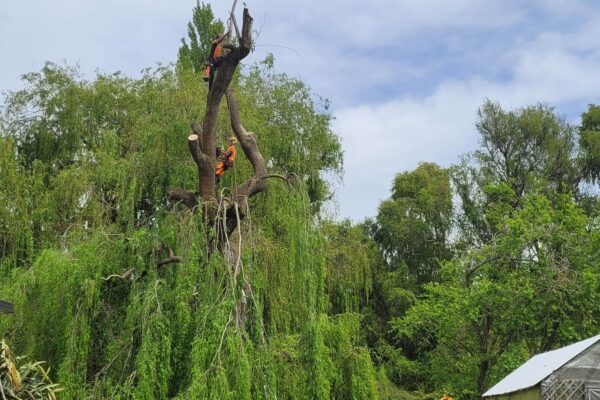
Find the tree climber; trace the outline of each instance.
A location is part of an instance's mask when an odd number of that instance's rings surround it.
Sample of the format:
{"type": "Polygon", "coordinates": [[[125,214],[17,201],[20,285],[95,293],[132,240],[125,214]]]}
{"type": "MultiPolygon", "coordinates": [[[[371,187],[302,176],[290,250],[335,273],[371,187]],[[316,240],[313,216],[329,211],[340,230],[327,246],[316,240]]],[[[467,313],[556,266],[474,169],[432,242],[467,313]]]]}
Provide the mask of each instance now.
{"type": "Polygon", "coordinates": [[[219,66],[222,49],[222,43],[225,38],[229,33],[228,31],[221,35],[217,35],[213,41],[211,45],[210,52],[205,65],[203,76],[204,81],[209,81],[209,91],[212,86],[213,81],[215,73],[219,66]]]}
{"type": "Polygon", "coordinates": [[[225,170],[232,168],[234,161],[236,153],[236,148],[237,140],[234,136],[230,137],[228,142],[229,146],[226,152],[218,151],[220,153],[219,157],[222,160],[218,162],[215,175],[216,184],[218,184],[225,170]]]}

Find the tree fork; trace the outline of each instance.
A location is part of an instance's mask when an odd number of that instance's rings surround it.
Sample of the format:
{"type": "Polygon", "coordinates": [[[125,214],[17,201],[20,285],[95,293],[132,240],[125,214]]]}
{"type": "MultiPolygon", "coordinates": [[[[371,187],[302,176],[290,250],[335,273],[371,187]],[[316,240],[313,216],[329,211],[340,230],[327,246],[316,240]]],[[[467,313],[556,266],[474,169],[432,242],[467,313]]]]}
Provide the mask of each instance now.
{"type": "Polygon", "coordinates": [[[260,152],[256,135],[244,129],[241,122],[238,102],[229,86],[239,62],[249,54],[252,45],[251,30],[253,18],[249,15],[248,9],[244,8],[242,35],[239,46],[224,46],[227,51],[223,56],[214,82],[207,96],[204,121],[202,126],[196,122],[191,125],[192,132],[188,137],[188,148],[198,170],[198,191],[194,193],[180,188],[169,189],[169,195],[172,200],[180,201],[195,213],[201,200],[203,219],[207,225],[212,223],[217,219],[217,236],[220,248],[238,226],[240,221],[245,217],[249,198],[265,190],[267,186],[267,179],[275,177],[288,181],[288,177],[276,174],[269,174],[265,160],[260,152]],[[230,197],[222,199],[217,199],[215,184],[216,154],[215,135],[216,123],[218,111],[223,95],[226,97],[232,130],[253,168],[253,176],[232,190],[230,197]],[[224,210],[217,215],[217,204],[221,204],[224,210]]]}
{"type": "Polygon", "coordinates": [[[213,84],[208,93],[203,124],[202,126],[196,122],[191,125],[192,132],[188,137],[188,148],[197,166],[198,172],[198,191],[194,193],[180,188],[170,188],[169,197],[173,200],[182,202],[195,213],[199,203],[199,196],[202,200],[202,210],[205,223],[209,223],[214,217],[212,204],[217,204],[215,191],[216,150],[215,137],[216,123],[219,108],[222,98],[229,86],[239,62],[249,54],[252,46],[252,24],[253,20],[249,13],[247,8],[244,8],[243,19],[242,36],[238,46],[226,46],[213,84]]]}
{"type": "Polygon", "coordinates": [[[243,19],[242,37],[239,46],[231,48],[221,57],[220,64],[215,80],[208,94],[202,130],[203,130],[203,139],[200,144],[202,153],[209,157],[210,163],[210,168],[202,169],[200,175],[200,194],[204,201],[208,202],[215,198],[215,176],[216,158],[215,151],[216,147],[215,140],[215,134],[218,111],[222,98],[229,86],[239,62],[249,54],[251,49],[252,43],[251,30],[253,20],[249,13],[247,8],[244,8],[243,19]]]}

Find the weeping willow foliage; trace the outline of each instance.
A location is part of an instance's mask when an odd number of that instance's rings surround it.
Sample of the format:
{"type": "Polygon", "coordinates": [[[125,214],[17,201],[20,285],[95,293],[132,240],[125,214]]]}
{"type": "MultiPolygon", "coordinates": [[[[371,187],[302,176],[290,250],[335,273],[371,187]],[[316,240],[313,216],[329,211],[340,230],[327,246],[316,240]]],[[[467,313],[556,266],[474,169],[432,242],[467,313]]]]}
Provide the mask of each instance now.
{"type": "MultiPolygon", "coordinates": [[[[240,230],[230,238],[228,257],[207,251],[213,227],[204,227],[200,217],[166,199],[169,186],[196,187],[196,170],[185,145],[189,121],[200,119],[204,88],[194,74],[161,67],[135,80],[116,74],[85,81],[72,69],[49,64],[40,72],[24,76],[28,88],[10,95],[2,112],[0,148],[0,297],[15,303],[16,315],[0,318],[0,334],[9,340],[18,353],[49,362],[52,377],[65,389],[61,399],[376,399],[379,379],[361,334],[361,316],[352,309],[331,312],[325,239],[313,216],[315,205],[324,199],[306,189],[319,169],[341,169],[341,153],[335,156],[336,139],[327,127],[316,127],[328,121],[307,98],[291,99],[277,124],[282,127],[295,106],[313,127],[297,135],[305,141],[327,139],[324,147],[333,152],[329,164],[300,165],[316,157],[309,147],[283,150],[273,139],[275,127],[261,137],[260,124],[268,125],[264,102],[260,113],[244,110],[247,125],[258,134],[267,156],[282,166],[285,153],[293,159],[290,169],[306,177],[307,186],[291,188],[282,182],[271,182],[268,191],[252,199],[251,209],[240,230]],[[168,248],[183,259],[180,263],[156,266],[165,256],[168,248]]],[[[255,85],[265,92],[294,90],[289,81],[265,80],[241,76],[235,85],[255,85]]],[[[226,174],[221,190],[240,182],[250,176],[250,164],[240,156],[235,168],[226,174]]],[[[348,285],[360,296],[369,284],[361,273],[348,285]]],[[[242,91],[242,107],[262,102],[242,91]]],[[[222,111],[217,129],[227,137],[227,117],[222,111]]],[[[345,299],[348,304],[360,304],[362,300],[345,299]]],[[[343,291],[339,280],[335,290],[343,291]]]]}

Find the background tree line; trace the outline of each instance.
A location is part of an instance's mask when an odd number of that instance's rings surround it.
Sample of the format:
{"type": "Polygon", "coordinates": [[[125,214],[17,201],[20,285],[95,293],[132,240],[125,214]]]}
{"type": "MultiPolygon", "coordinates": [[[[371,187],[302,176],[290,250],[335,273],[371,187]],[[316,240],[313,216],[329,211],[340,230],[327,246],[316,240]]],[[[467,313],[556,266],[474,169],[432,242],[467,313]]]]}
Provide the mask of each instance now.
{"type": "Polygon", "coordinates": [[[582,114],[579,126],[569,124],[549,106],[540,104],[510,111],[491,101],[487,101],[479,108],[476,128],[479,134],[479,149],[461,158],[457,164],[445,169],[431,163],[422,163],[413,171],[399,173],[393,182],[390,199],[381,202],[377,216],[358,225],[364,241],[372,243],[372,286],[363,311],[363,328],[374,362],[383,368],[391,381],[407,390],[447,392],[461,398],[475,398],[534,354],[554,349],[597,334],[600,327],[598,302],[600,270],[597,181],[600,131],[600,107],[592,105],[582,114]]]}

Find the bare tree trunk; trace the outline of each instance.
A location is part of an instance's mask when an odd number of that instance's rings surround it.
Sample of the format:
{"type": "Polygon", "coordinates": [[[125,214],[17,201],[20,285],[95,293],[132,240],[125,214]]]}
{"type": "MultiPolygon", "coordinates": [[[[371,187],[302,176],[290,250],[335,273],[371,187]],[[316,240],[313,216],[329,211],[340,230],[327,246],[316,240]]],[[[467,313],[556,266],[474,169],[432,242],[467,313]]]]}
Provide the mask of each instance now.
{"type": "Polygon", "coordinates": [[[203,139],[200,144],[201,152],[209,157],[209,165],[200,169],[199,180],[199,189],[202,199],[207,202],[215,198],[215,172],[216,162],[215,151],[216,147],[215,140],[215,131],[218,112],[222,98],[229,86],[239,62],[249,54],[252,45],[251,30],[253,20],[249,13],[247,8],[244,8],[242,35],[242,39],[238,47],[230,49],[222,56],[216,78],[208,94],[203,125],[203,139]]]}
{"type": "Polygon", "coordinates": [[[482,360],[479,364],[478,387],[478,391],[481,395],[482,394],[488,389],[488,384],[487,382],[489,370],[489,362],[486,360],[482,360]]]}
{"type": "Polygon", "coordinates": [[[235,230],[246,214],[248,199],[264,190],[267,178],[276,177],[287,180],[287,177],[275,174],[269,175],[264,158],[260,152],[256,135],[242,127],[238,104],[232,91],[229,86],[239,62],[249,54],[252,45],[251,30],[253,20],[245,7],[243,18],[242,36],[238,47],[228,46],[224,51],[216,77],[208,94],[203,124],[192,123],[192,132],[188,137],[188,148],[198,170],[198,192],[190,192],[180,188],[169,189],[169,195],[172,200],[181,202],[194,212],[201,210],[205,223],[210,223],[217,219],[217,237],[221,246],[235,230]],[[215,190],[216,148],[215,132],[219,106],[224,95],[226,96],[232,129],[252,167],[254,172],[252,177],[232,190],[231,196],[225,199],[217,199],[215,190]],[[216,215],[216,209],[210,205],[219,203],[225,208],[220,215],[216,215]],[[198,207],[200,198],[202,207],[198,207]]]}
{"type": "Polygon", "coordinates": [[[239,62],[248,55],[251,49],[252,41],[251,33],[253,20],[249,13],[247,8],[244,8],[243,19],[242,37],[238,46],[225,49],[220,61],[220,66],[216,73],[216,78],[208,94],[203,124],[192,123],[192,132],[188,138],[188,147],[198,169],[198,192],[189,192],[180,188],[173,188],[169,190],[169,195],[172,200],[183,202],[191,211],[196,211],[199,196],[202,200],[202,211],[207,222],[210,218],[208,204],[215,201],[215,178],[216,160],[215,131],[219,107],[223,96],[228,88],[239,62]]]}

